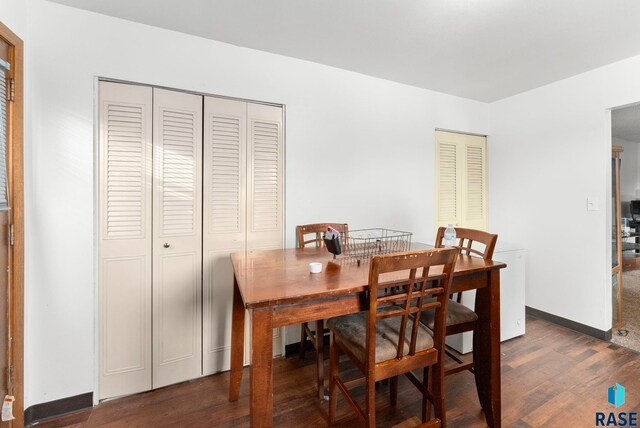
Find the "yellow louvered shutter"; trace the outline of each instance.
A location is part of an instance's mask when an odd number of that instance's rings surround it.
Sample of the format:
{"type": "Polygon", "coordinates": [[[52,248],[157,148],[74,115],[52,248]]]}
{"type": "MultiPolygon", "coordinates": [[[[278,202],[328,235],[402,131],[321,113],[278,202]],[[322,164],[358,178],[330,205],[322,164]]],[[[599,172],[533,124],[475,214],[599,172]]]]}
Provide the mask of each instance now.
{"type": "Polygon", "coordinates": [[[466,159],[464,172],[466,176],[465,182],[466,188],[462,224],[466,227],[485,230],[486,228],[487,217],[486,212],[487,202],[486,193],[486,145],[483,143],[470,142],[465,145],[466,159]]]}
{"type": "Polygon", "coordinates": [[[436,226],[445,226],[450,223],[455,226],[486,230],[487,224],[487,193],[486,170],[486,137],[440,131],[436,131],[436,226]]]}
{"type": "Polygon", "coordinates": [[[453,224],[458,223],[459,213],[458,199],[457,160],[457,149],[455,144],[442,143],[438,147],[438,168],[439,172],[438,179],[438,193],[439,197],[438,210],[438,223],[443,224],[451,223],[453,224]]]}

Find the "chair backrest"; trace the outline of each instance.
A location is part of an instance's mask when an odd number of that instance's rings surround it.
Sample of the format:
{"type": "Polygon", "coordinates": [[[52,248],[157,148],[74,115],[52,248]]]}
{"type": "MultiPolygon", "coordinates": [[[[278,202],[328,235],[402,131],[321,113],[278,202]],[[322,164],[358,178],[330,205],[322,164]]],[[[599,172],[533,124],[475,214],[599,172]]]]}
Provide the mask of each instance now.
{"type": "Polygon", "coordinates": [[[441,355],[444,344],[446,311],[453,270],[459,253],[455,247],[445,249],[424,250],[373,256],[371,261],[368,290],[369,298],[369,309],[366,338],[367,354],[370,364],[375,364],[376,328],[377,321],[394,317],[401,317],[395,358],[402,360],[415,356],[420,349],[416,349],[421,312],[427,310],[436,310],[433,334],[434,348],[438,349],[441,355]],[[435,276],[428,281],[430,270],[435,276]],[[405,354],[408,333],[408,350],[405,354]],[[428,297],[436,297],[435,301],[428,297]]]}
{"type": "Polygon", "coordinates": [[[300,225],[296,227],[297,248],[303,248],[314,243],[316,247],[324,247],[324,242],[322,237],[322,233],[326,232],[328,227],[332,227],[342,234],[343,238],[348,236],[348,224],[340,223],[318,223],[316,224],[300,225]]]}
{"type": "MultiPolygon", "coordinates": [[[[474,254],[487,260],[492,259],[498,235],[475,229],[461,228],[455,227],[456,237],[461,254],[472,255],[474,254]],[[479,243],[484,245],[484,248],[477,248],[479,247],[473,243],[479,243]]],[[[443,242],[445,227],[440,227],[437,232],[435,246],[439,248],[443,247],[443,242]]]]}

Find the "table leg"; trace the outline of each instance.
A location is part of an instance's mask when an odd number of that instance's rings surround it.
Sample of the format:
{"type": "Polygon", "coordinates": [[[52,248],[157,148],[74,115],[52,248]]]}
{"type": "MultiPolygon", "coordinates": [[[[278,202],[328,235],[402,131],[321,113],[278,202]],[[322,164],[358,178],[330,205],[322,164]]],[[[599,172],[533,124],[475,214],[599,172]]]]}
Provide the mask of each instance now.
{"type": "Polygon", "coordinates": [[[317,372],[318,394],[318,399],[323,401],[324,397],[324,320],[317,320],[316,323],[315,339],[316,341],[316,360],[317,372]]]}
{"type": "Polygon", "coordinates": [[[240,294],[237,282],[234,276],[234,290],[233,299],[232,322],[232,336],[231,351],[230,374],[229,401],[234,401],[238,400],[240,387],[243,374],[244,350],[244,336],[245,310],[241,294],[240,294]]]}
{"type": "Polygon", "coordinates": [[[250,405],[251,427],[271,427],[273,422],[273,381],[272,365],[273,359],[272,355],[273,351],[273,314],[269,307],[262,309],[254,309],[252,312],[252,327],[250,379],[250,405]]]}
{"type": "Polygon", "coordinates": [[[501,428],[501,410],[500,323],[500,271],[496,269],[487,273],[487,279],[488,283],[486,287],[480,288],[476,291],[476,312],[479,318],[473,341],[473,354],[475,369],[476,386],[481,405],[484,411],[488,425],[493,428],[501,428]]]}

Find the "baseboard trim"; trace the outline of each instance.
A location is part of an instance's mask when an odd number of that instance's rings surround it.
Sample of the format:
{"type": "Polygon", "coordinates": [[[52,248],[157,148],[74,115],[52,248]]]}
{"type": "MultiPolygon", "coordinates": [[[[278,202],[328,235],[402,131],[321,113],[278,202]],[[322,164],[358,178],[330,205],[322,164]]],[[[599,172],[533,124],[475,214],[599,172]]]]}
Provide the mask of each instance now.
{"type": "Polygon", "coordinates": [[[612,337],[612,330],[610,329],[606,331],[602,330],[583,324],[558,316],[546,312],[527,306],[525,306],[526,314],[551,322],[578,332],[584,334],[591,336],[604,341],[610,341],[612,337]]]}
{"type": "Polygon", "coordinates": [[[73,396],[34,405],[27,408],[24,413],[24,421],[26,427],[36,423],[53,417],[57,417],[74,412],[93,407],[93,392],[73,396]]]}

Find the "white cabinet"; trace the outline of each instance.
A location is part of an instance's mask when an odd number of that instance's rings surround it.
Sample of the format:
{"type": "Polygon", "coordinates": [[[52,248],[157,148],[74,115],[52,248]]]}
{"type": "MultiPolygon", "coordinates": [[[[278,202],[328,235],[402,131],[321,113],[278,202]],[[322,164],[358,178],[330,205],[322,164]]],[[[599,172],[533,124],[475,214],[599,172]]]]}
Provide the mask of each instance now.
{"type": "MultiPolygon", "coordinates": [[[[525,295],[526,261],[527,251],[511,244],[501,244],[499,239],[492,260],[506,263],[507,267],[500,270],[501,338],[501,342],[525,334],[525,295]]],[[[464,354],[472,351],[473,332],[467,332],[447,337],[446,344],[464,354]]],[[[475,291],[463,293],[462,303],[473,309],[475,297],[475,291]]]]}
{"type": "Polygon", "coordinates": [[[525,334],[525,294],[526,260],[527,254],[526,250],[519,249],[503,250],[497,249],[494,253],[494,260],[505,262],[508,268],[501,270],[501,342],[525,334]]]}

